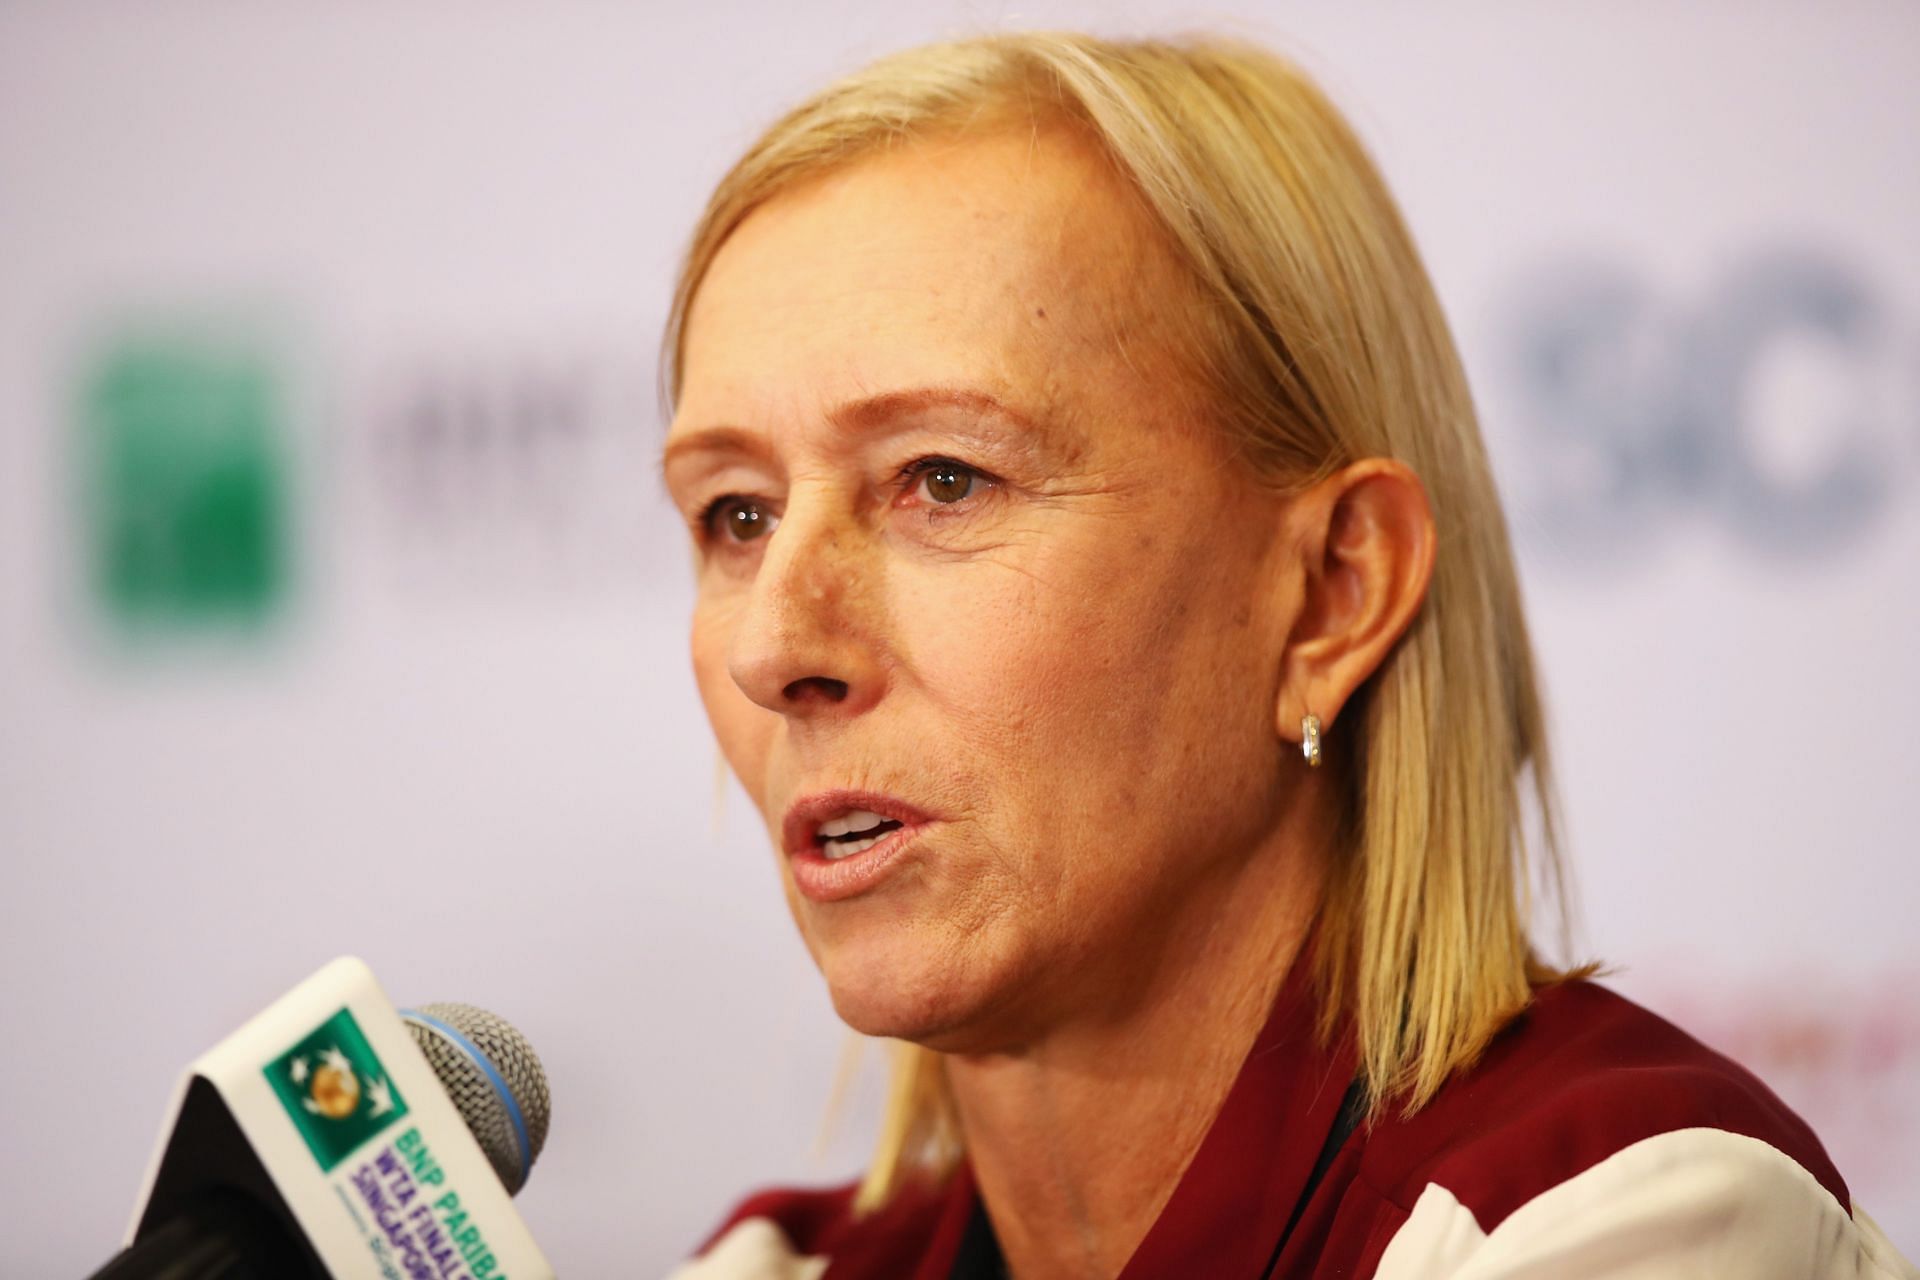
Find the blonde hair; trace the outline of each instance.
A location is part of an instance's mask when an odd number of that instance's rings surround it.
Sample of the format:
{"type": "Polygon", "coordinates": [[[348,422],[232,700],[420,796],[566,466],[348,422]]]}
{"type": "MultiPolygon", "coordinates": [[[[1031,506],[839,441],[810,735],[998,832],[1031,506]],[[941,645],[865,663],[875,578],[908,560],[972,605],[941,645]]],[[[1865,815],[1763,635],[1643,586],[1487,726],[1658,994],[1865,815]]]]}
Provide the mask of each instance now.
{"type": "MultiPolygon", "coordinates": [[[[1539,965],[1529,946],[1530,842],[1549,888],[1561,882],[1542,710],[1509,542],[1461,364],[1427,275],[1390,194],[1353,132],[1318,89],[1289,64],[1259,48],[1218,40],[1116,41],[1075,34],[1027,33],[983,37],[900,52],[838,82],[778,121],[721,181],[698,224],[676,291],[663,354],[668,399],[677,394],[687,311],[720,246],[750,212],[788,188],[882,149],[941,131],[1056,121],[1082,130],[1133,188],[1192,277],[1196,304],[1189,361],[1204,403],[1261,475],[1302,484],[1361,457],[1388,456],[1408,463],[1425,485],[1442,535],[1427,599],[1409,631],[1355,699],[1341,741],[1351,780],[1347,829],[1322,906],[1316,961],[1326,1037],[1349,1015],[1371,1102],[1417,1110],[1528,1002],[1532,984],[1566,976],[1539,965]],[[1538,842],[1526,838],[1526,789],[1537,807],[1538,842]]],[[[960,1155],[958,1126],[937,1054],[898,1044],[886,1122],[858,1203],[880,1205],[911,1170],[943,1171],[960,1155]]]]}

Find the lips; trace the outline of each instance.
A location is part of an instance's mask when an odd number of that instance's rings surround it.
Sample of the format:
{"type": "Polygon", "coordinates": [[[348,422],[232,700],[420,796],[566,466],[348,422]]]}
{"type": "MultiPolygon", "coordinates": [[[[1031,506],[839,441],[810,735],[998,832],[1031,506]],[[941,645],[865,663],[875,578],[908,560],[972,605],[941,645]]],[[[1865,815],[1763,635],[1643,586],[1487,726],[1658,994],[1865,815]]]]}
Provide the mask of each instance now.
{"type": "Polygon", "coordinates": [[[924,811],[886,794],[850,789],[840,789],[806,794],[788,809],[782,825],[782,843],[798,888],[805,896],[822,902],[853,896],[876,884],[907,846],[936,819],[924,811]]]}
{"type": "Polygon", "coordinates": [[[924,811],[886,795],[872,792],[842,789],[809,794],[796,801],[787,811],[783,824],[783,848],[789,856],[821,852],[820,829],[832,820],[851,813],[864,812],[898,824],[904,828],[924,825],[932,819],[924,811]]]}

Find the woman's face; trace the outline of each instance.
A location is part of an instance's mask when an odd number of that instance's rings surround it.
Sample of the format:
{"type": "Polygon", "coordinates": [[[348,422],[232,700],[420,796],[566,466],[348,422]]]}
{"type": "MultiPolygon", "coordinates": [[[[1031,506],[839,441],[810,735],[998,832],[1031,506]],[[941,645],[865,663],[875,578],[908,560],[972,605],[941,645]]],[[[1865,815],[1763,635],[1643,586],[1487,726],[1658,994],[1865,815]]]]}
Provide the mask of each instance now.
{"type": "Polygon", "coordinates": [[[1285,506],[1232,462],[1172,363],[1173,308],[1193,305],[1169,256],[1116,178],[1072,135],[1042,131],[913,144],[786,193],[751,215],[718,253],[688,318],[682,395],[667,447],[667,482],[699,545],[692,655],[705,706],[727,759],[767,821],[792,912],[844,1018],[858,1030],[966,1052],[1013,1048],[1070,1019],[1121,1013],[1163,951],[1195,936],[1242,861],[1274,831],[1292,777],[1276,727],[1279,656],[1301,596],[1296,552],[1283,534],[1285,506]]]}

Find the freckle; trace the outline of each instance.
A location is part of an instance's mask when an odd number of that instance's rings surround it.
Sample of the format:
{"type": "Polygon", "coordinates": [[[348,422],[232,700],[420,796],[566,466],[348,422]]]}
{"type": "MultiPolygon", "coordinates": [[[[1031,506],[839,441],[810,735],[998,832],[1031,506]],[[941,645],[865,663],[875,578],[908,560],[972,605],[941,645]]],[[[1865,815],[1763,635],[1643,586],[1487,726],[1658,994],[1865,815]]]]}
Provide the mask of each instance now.
{"type": "Polygon", "coordinates": [[[1152,549],[1156,540],[1151,533],[1143,532],[1137,538],[1137,550],[1144,553],[1152,549]]]}
{"type": "Polygon", "coordinates": [[[1036,308],[1035,314],[1038,319],[1046,319],[1046,313],[1043,307],[1041,308],[1036,308]]]}

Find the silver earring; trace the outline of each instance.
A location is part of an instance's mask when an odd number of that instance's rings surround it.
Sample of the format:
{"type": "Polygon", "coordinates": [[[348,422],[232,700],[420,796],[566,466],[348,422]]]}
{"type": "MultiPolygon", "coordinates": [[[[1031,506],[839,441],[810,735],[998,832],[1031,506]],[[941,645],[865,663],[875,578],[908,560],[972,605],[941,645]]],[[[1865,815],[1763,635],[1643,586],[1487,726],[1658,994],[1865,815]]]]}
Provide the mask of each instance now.
{"type": "Polygon", "coordinates": [[[1308,713],[1302,720],[1302,753],[1309,767],[1318,768],[1322,763],[1321,732],[1321,723],[1318,717],[1308,713]]]}

